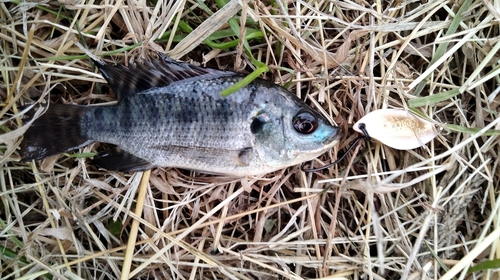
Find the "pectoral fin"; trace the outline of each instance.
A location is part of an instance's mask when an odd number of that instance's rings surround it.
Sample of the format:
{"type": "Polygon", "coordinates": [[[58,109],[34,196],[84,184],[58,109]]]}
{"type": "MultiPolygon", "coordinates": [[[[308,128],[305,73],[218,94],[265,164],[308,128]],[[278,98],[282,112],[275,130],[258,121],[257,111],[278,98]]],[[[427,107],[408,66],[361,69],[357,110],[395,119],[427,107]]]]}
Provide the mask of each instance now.
{"type": "Polygon", "coordinates": [[[123,150],[118,147],[113,149],[99,154],[93,159],[92,163],[104,169],[124,172],[139,171],[143,171],[151,169],[156,167],[149,162],[143,159],[129,153],[123,150]]]}
{"type": "Polygon", "coordinates": [[[254,156],[253,152],[253,148],[249,147],[245,148],[243,148],[243,149],[239,151],[237,159],[238,166],[249,166],[251,161],[252,160],[254,156]]]}

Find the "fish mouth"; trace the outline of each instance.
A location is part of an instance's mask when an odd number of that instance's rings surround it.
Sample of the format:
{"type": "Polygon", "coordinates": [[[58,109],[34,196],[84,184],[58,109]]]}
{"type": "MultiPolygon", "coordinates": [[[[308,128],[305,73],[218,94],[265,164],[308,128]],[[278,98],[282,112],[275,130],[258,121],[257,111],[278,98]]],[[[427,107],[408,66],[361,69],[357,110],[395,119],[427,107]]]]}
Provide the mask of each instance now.
{"type": "Polygon", "coordinates": [[[336,145],[339,140],[341,136],[340,129],[337,127],[334,132],[335,133],[331,133],[323,142],[324,146],[325,145],[331,146],[336,145]]]}

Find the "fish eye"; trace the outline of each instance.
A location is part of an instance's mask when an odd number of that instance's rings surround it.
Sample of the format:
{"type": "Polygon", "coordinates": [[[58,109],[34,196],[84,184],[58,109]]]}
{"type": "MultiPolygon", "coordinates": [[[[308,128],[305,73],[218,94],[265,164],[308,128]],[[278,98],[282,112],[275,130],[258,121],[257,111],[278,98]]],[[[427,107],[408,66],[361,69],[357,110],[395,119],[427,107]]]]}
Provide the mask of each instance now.
{"type": "Polygon", "coordinates": [[[317,129],[318,125],[318,124],[317,120],[315,116],[309,112],[305,111],[300,111],[293,117],[292,121],[294,129],[298,132],[302,134],[309,134],[313,132],[317,129]]]}

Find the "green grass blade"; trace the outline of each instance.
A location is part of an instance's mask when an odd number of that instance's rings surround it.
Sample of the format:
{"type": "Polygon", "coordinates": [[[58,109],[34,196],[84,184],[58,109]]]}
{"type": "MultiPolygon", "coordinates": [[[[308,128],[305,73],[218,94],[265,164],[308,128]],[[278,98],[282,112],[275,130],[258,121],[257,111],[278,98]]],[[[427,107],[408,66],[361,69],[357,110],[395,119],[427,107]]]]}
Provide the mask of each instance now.
{"type": "Polygon", "coordinates": [[[443,263],[441,259],[436,253],[426,240],[424,240],[425,245],[433,257],[436,261],[441,267],[446,273],[449,269],[447,265],[443,263]]]}
{"type": "MultiPolygon", "coordinates": [[[[21,249],[25,247],[24,246],[22,242],[17,238],[13,235],[10,235],[9,239],[19,248],[21,249]]],[[[5,229],[7,227],[4,221],[5,220],[0,219],[0,227],[1,229],[5,229]]],[[[11,232],[9,231],[8,233],[10,234],[11,232]]]]}
{"type": "Polygon", "coordinates": [[[225,97],[246,86],[261,75],[263,73],[268,71],[268,67],[264,64],[263,63],[264,67],[259,67],[254,71],[238,82],[234,84],[234,85],[220,92],[221,95],[225,97]]]}
{"type": "Polygon", "coordinates": [[[414,108],[424,106],[434,105],[438,103],[452,98],[460,94],[460,93],[459,89],[453,89],[448,91],[423,97],[421,97],[414,99],[409,100],[408,103],[409,107],[414,108]]]}
{"type": "Polygon", "coordinates": [[[28,264],[29,263],[26,258],[27,257],[19,257],[18,259],[18,254],[15,252],[1,245],[0,246],[0,256],[7,259],[11,260],[15,260],[17,258],[20,262],[24,264],[28,264]]]}
{"type": "MultiPolygon", "coordinates": [[[[444,127],[452,131],[464,133],[469,134],[475,134],[479,133],[481,129],[479,128],[467,128],[459,125],[451,124],[445,124],[444,127]]],[[[491,136],[500,135],[500,130],[489,130],[482,134],[482,136],[491,136]]]]}
{"type": "Polygon", "coordinates": [[[474,266],[469,268],[467,272],[468,273],[478,272],[478,271],[491,269],[495,269],[495,270],[500,268],[500,259],[496,259],[492,260],[489,260],[481,262],[474,266]]]}
{"type": "MultiPolygon", "coordinates": [[[[445,37],[453,35],[457,30],[460,24],[463,20],[463,15],[469,8],[473,0],[465,0],[463,4],[460,7],[445,34],[445,37]]],[[[428,67],[430,67],[440,58],[444,55],[450,43],[448,42],[444,42],[439,45],[428,67]]],[[[413,93],[415,96],[419,96],[422,91],[428,82],[428,77],[427,77],[418,84],[413,93]]]]}

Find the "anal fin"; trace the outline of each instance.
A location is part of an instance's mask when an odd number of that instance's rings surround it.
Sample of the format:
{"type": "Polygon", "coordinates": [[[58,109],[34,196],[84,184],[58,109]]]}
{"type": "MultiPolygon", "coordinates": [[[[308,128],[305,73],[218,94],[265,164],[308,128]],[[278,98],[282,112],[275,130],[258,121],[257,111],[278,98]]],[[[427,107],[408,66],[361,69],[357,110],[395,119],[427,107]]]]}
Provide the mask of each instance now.
{"type": "Polygon", "coordinates": [[[92,163],[102,168],[109,170],[125,172],[142,171],[148,170],[154,168],[155,166],[149,162],[123,150],[118,147],[116,147],[108,151],[100,153],[93,158],[92,163]]]}

